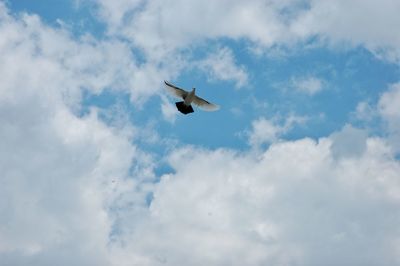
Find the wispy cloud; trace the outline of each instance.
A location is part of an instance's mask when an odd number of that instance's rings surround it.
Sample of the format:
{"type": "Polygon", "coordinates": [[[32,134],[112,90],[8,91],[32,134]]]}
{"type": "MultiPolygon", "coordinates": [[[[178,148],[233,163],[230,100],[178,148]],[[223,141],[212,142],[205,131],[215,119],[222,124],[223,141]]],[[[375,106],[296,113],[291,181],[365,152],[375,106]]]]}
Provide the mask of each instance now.
{"type": "Polygon", "coordinates": [[[397,151],[400,152],[400,107],[399,109],[400,103],[400,83],[395,84],[391,85],[390,89],[383,94],[380,98],[378,104],[378,112],[387,124],[387,129],[389,133],[390,140],[397,151]]]}
{"type": "Polygon", "coordinates": [[[291,82],[291,86],[296,90],[299,92],[307,94],[311,96],[316,94],[322,90],[323,90],[324,86],[324,81],[316,77],[312,76],[308,76],[306,77],[292,77],[291,82]]]}
{"type": "Polygon", "coordinates": [[[236,87],[240,88],[248,84],[248,74],[246,68],[243,66],[239,66],[236,64],[234,56],[232,50],[226,47],[224,47],[219,49],[214,53],[209,54],[206,58],[197,63],[197,66],[202,70],[207,73],[211,81],[214,80],[229,81],[233,81],[236,83],[236,87]]]}
{"type": "Polygon", "coordinates": [[[271,119],[267,119],[263,117],[257,119],[252,122],[252,128],[250,132],[247,132],[248,136],[248,140],[249,144],[253,147],[258,147],[263,144],[270,144],[280,139],[280,137],[287,133],[292,129],[294,125],[301,125],[308,121],[306,117],[297,116],[293,115],[289,115],[284,121],[280,121],[278,117],[271,119]]]}

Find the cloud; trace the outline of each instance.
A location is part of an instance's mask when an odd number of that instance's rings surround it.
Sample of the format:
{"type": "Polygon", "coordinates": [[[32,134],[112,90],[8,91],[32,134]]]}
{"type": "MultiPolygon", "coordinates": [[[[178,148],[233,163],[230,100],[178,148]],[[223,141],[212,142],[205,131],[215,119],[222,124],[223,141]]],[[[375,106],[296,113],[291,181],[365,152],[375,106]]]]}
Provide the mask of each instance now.
{"type": "Polygon", "coordinates": [[[162,97],[161,111],[163,116],[165,120],[171,123],[174,123],[176,119],[176,115],[178,114],[176,107],[172,103],[168,101],[166,97],[162,97]]]}
{"type": "Polygon", "coordinates": [[[129,142],[128,136],[119,135],[106,127],[93,115],[80,120],[63,107],[54,107],[53,114],[46,108],[39,108],[32,106],[23,113],[19,105],[7,105],[6,109],[10,112],[18,113],[18,117],[5,115],[3,106],[1,120],[4,129],[0,135],[2,150],[0,155],[1,159],[2,178],[0,210],[2,214],[1,222],[0,258],[7,265],[53,265],[56,260],[59,265],[109,265],[110,260],[107,248],[113,217],[108,211],[114,205],[113,198],[122,194],[124,190],[130,190],[136,187],[133,182],[127,179],[127,174],[132,161],[137,156],[134,148],[129,142]],[[32,116],[27,113],[39,111],[42,115],[32,116]]]}
{"type": "Polygon", "coordinates": [[[387,118],[389,120],[397,120],[400,116],[400,111],[398,107],[398,105],[400,102],[400,84],[393,84],[389,89],[389,90],[384,93],[383,94],[380,99],[378,105],[379,111],[383,117],[387,118]]]}
{"type": "Polygon", "coordinates": [[[248,82],[248,75],[247,71],[244,66],[236,66],[235,59],[232,50],[226,47],[219,49],[216,53],[210,54],[204,59],[197,63],[198,67],[208,74],[209,78],[212,80],[230,81],[231,80],[235,82],[238,88],[245,86],[248,82]]]}
{"type": "Polygon", "coordinates": [[[160,183],[156,186],[149,213],[139,226],[132,229],[127,248],[149,259],[147,265],[178,265],[182,264],[193,265],[203,264],[212,265],[257,265],[261,264],[284,265],[319,265],[323,264],[336,265],[392,265],[398,263],[397,242],[399,237],[398,226],[399,218],[395,211],[400,201],[399,178],[400,164],[393,157],[388,146],[383,140],[375,138],[366,139],[366,147],[363,153],[355,153],[353,157],[342,157],[337,161],[330,146],[337,140],[322,138],[317,141],[306,139],[276,143],[256,156],[251,153],[240,153],[224,149],[210,150],[188,147],[173,151],[169,158],[175,173],[162,176],[160,183]]]}
{"type": "Polygon", "coordinates": [[[262,1],[244,2],[246,1],[219,1],[211,4],[198,1],[187,2],[179,0],[172,0],[167,2],[163,1],[153,1],[145,4],[136,12],[132,16],[124,17],[133,9],[138,6],[138,1],[132,3],[129,7],[115,3],[111,4],[106,1],[99,1],[99,6],[102,13],[119,9],[117,21],[112,15],[110,19],[103,17],[108,24],[113,28],[118,28],[117,34],[122,34],[128,37],[138,46],[156,52],[160,49],[166,49],[168,50],[186,46],[203,39],[224,37],[228,37],[236,39],[243,37],[248,37],[253,40],[259,40],[265,43],[271,43],[276,35],[280,33],[280,24],[273,9],[276,5],[275,1],[270,2],[273,4],[266,4],[262,1]]]}
{"type": "Polygon", "coordinates": [[[397,143],[400,143],[400,112],[399,108],[400,104],[400,84],[397,83],[390,86],[389,90],[382,94],[379,100],[377,110],[378,108],[378,112],[386,123],[389,136],[393,144],[394,148],[398,151],[400,151],[400,145],[397,143]]]}
{"type": "Polygon", "coordinates": [[[98,11],[98,15],[104,20],[108,21],[109,30],[116,30],[120,25],[122,23],[126,20],[128,15],[135,12],[135,10],[139,8],[143,1],[139,0],[121,0],[117,1],[101,0],[97,0],[98,4],[102,7],[98,11]]]}
{"type": "MultiPolygon", "coordinates": [[[[326,138],[285,141],[281,137],[296,124],[304,122],[301,118],[290,116],[282,121],[263,118],[254,121],[249,137],[254,145],[269,143],[269,147],[245,152],[227,149],[208,149],[184,145],[173,149],[167,158],[174,171],[157,178],[154,173],[155,159],[135,145],[136,129],[133,125],[114,127],[103,122],[94,108],[83,116],[77,115],[83,88],[97,94],[107,88],[129,90],[135,99],[157,93],[157,74],[173,75],[180,69],[173,65],[172,70],[159,66],[153,60],[137,65],[129,45],[114,39],[99,41],[87,35],[75,40],[63,29],[50,28],[42,23],[38,17],[24,14],[13,16],[0,4],[0,75],[2,79],[0,90],[0,215],[0,261],[7,265],[258,265],[398,265],[400,240],[398,208],[400,197],[400,165],[394,154],[393,143],[383,138],[367,137],[359,129],[349,126],[326,138]]],[[[396,130],[398,85],[393,85],[381,98],[378,105],[381,116],[396,130]]],[[[113,20],[131,21],[130,16],[120,12],[117,6],[113,20]]],[[[254,2],[242,11],[246,14],[264,10],[254,2]]],[[[227,16],[241,13],[235,1],[231,7],[222,1],[228,7],[227,16]]],[[[158,6],[159,1],[143,6],[143,12],[158,6]]],[[[243,36],[245,29],[239,27],[230,36],[243,36]]],[[[152,21],[155,17],[140,15],[139,19],[152,21]]],[[[176,12],[166,17],[174,21],[176,12]]],[[[146,33],[140,33],[137,40],[146,37],[146,33]]],[[[257,36],[255,28],[248,36],[257,36]]],[[[180,32],[177,37],[187,38],[180,32]]],[[[211,9],[221,3],[211,4],[211,9]]],[[[281,5],[272,1],[277,8],[281,5]]],[[[190,17],[190,13],[180,12],[190,17]]]]}
{"type": "Polygon", "coordinates": [[[269,144],[274,142],[278,140],[282,136],[287,133],[292,129],[294,125],[299,124],[304,124],[307,118],[293,115],[289,115],[283,122],[282,124],[277,117],[269,120],[263,117],[257,119],[252,122],[252,127],[251,131],[247,133],[248,137],[249,144],[253,147],[258,147],[263,144],[269,144]]]}
{"type": "Polygon", "coordinates": [[[359,157],[364,153],[366,149],[366,145],[367,133],[363,130],[355,128],[348,124],[343,127],[341,131],[333,133],[330,138],[332,139],[331,151],[334,158],[347,157],[354,157],[352,156],[359,157]]]}
{"type": "Polygon", "coordinates": [[[323,39],[325,38],[330,42],[334,44],[343,43],[353,46],[362,45],[374,53],[384,55],[388,58],[394,59],[399,57],[400,38],[394,31],[394,26],[399,24],[400,20],[395,11],[400,8],[399,2],[388,0],[378,2],[371,0],[364,1],[360,0],[350,2],[342,1],[328,0],[330,1],[309,1],[310,6],[309,10],[301,15],[296,22],[291,25],[292,30],[297,34],[304,37],[316,35],[323,39]]]}
{"type": "Polygon", "coordinates": [[[322,44],[330,43],[334,46],[338,44],[344,44],[354,47],[361,45],[377,55],[396,61],[399,57],[400,39],[395,30],[400,21],[396,12],[400,7],[398,1],[386,0],[378,2],[371,0],[364,1],[358,0],[351,3],[341,0],[316,1],[312,0],[263,1],[259,0],[249,2],[244,0],[226,1],[218,1],[210,4],[195,0],[191,1],[174,0],[145,2],[139,1],[111,1],[98,0],[99,11],[103,19],[111,29],[110,33],[123,36],[131,40],[134,45],[143,49],[150,58],[157,58],[164,54],[213,39],[228,38],[234,40],[247,40],[256,45],[267,49],[276,46],[283,45],[292,46],[297,44],[306,43],[311,39],[320,40],[322,44]]]}
{"type": "MultiPolygon", "coordinates": [[[[53,74],[57,71],[66,73],[60,76],[67,78],[65,82],[72,88],[78,88],[77,90],[69,89],[70,97],[78,97],[80,89],[84,88],[92,93],[98,94],[105,90],[122,91],[130,93],[131,101],[139,107],[145,100],[159,92],[163,84],[159,77],[167,78],[176,75],[185,66],[179,56],[164,56],[162,65],[159,61],[146,60],[142,62],[138,53],[133,53],[131,45],[125,41],[111,37],[100,40],[95,38],[89,34],[84,34],[76,39],[68,30],[68,27],[54,28],[45,25],[37,15],[30,15],[25,13],[15,14],[10,14],[5,5],[2,3],[1,26],[2,35],[7,36],[0,41],[1,47],[9,53],[4,55],[4,60],[9,60],[11,65],[15,56],[37,56],[53,66],[48,65],[49,69],[54,67],[53,74]]],[[[24,63],[23,59],[18,67],[24,63]]]]}
{"type": "Polygon", "coordinates": [[[105,124],[98,117],[96,110],[92,109],[83,117],[76,115],[80,108],[82,88],[96,93],[109,86],[117,86],[119,77],[121,64],[127,63],[125,46],[117,42],[99,42],[89,37],[75,40],[64,30],[44,26],[37,16],[22,14],[16,16],[10,15],[4,5],[0,2],[0,75],[2,79],[0,90],[0,119],[1,123],[0,138],[0,173],[0,261],[6,265],[107,265],[113,264],[113,255],[109,247],[119,209],[129,204],[131,212],[146,207],[147,184],[154,177],[152,172],[153,166],[149,156],[130,142],[135,131],[132,126],[126,125],[117,129],[105,124]],[[114,61],[120,59],[119,65],[114,61]]]}
{"type": "Polygon", "coordinates": [[[355,118],[361,121],[371,121],[376,117],[377,113],[374,106],[373,106],[369,103],[367,101],[363,101],[358,103],[355,111],[353,114],[355,118]]]}
{"type": "Polygon", "coordinates": [[[322,90],[324,85],[324,81],[320,79],[315,77],[309,76],[310,77],[297,78],[293,77],[291,80],[291,84],[294,88],[296,90],[302,93],[303,93],[307,94],[311,96],[316,94],[322,90]]]}

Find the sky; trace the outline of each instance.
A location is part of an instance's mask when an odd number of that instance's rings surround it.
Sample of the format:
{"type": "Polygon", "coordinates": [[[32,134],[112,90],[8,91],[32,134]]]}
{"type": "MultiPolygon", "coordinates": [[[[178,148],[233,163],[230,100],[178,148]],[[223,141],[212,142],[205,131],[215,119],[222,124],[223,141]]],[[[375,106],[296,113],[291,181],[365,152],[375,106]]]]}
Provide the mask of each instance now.
{"type": "Polygon", "coordinates": [[[220,0],[216,1],[184,0],[0,0],[0,264],[8,266],[25,265],[145,266],[162,265],[252,265],[295,266],[340,265],[387,266],[400,265],[400,38],[398,33],[400,2],[396,0],[252,0],[220,0]],[[198,95],[220,106],[217,112],[205,112],[195,107],[194,113],[185,116],[176,110],[175,99],[166,92],[164,79],[188,91],[195,86],[198,95]]]}

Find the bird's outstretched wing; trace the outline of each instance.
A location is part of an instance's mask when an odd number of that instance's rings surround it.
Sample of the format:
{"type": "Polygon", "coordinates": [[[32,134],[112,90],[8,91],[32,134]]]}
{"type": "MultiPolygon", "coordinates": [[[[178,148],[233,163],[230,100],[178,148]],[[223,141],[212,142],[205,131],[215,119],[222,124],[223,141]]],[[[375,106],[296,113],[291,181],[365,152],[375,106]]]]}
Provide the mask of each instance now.
{"type": "Polygon", "coordinates": [[[188,92],[182,89],[175,86],[176,85],[171,84],[166,81],[164,81],[167,87],[166,87],[170,93],[174,96],[178,98],[185,99],[188,94],[188,92]]]}
{"type": "Polygon", "coordinates": [[[215,104],[209,102],[197,96],[195,96],[192,102],[200,108],[206,111],[215,111],[219,109],[219,106],[215,104]]]}

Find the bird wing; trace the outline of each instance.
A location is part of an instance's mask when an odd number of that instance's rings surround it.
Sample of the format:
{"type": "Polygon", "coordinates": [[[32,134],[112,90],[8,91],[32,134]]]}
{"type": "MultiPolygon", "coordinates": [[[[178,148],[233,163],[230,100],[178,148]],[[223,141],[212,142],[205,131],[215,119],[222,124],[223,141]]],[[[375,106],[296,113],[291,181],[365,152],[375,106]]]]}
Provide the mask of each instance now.
{"type": "Polygon", "coordinates": [[[171,84],[166,81],[164,81],[167,86],[168,91],[174,96],[178,98],[180,98],[185,99],[186,97],[189,93],[186,91],[182,89],[175,86],[176,85],[171,84]]]}
{"type": "Polygon", "coordinates": [[[206,111],[215,111],[219,109],[219,106],[215,104],[209,102],[197,96],[195,96],[192,102],[200,108],[206,111]]]}

